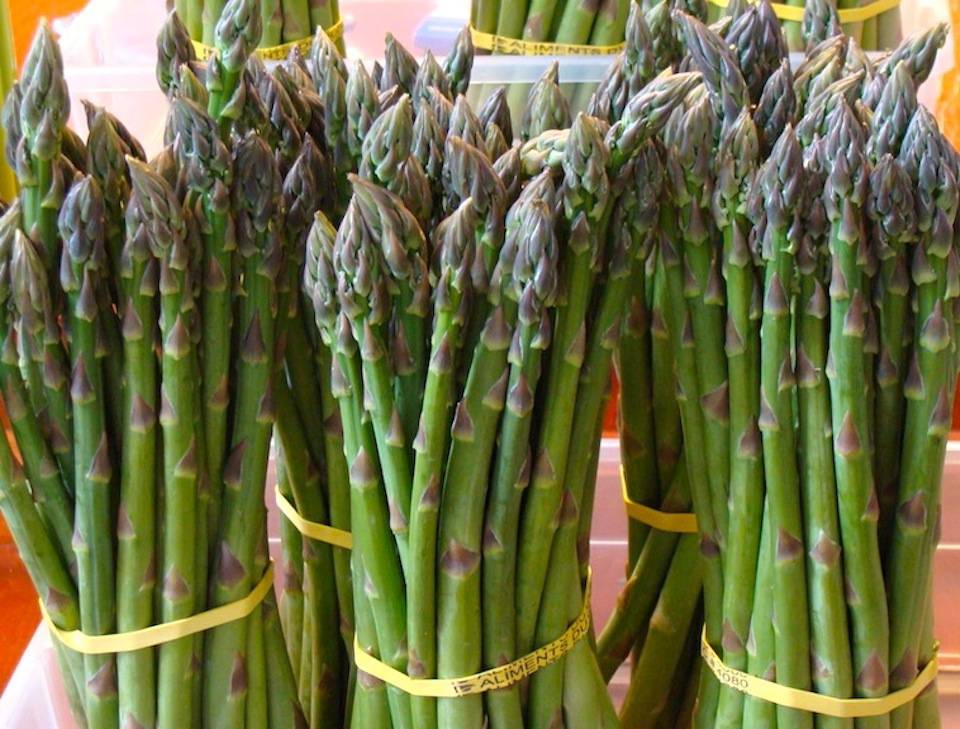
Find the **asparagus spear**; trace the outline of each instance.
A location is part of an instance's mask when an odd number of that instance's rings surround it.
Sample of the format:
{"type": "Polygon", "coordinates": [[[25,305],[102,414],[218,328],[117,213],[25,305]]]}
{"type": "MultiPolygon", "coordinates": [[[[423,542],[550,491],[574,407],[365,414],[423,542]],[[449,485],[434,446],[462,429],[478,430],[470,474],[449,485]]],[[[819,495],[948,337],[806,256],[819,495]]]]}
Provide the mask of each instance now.
{"type": "MultiPolygon", "coordinates": [[[[472,70],[474,61],[475,51],[471,33],[469,27],[465,27],[458,33],[451,50],[444,60],[444,70],[448,79],[452,95],[465,95],[470,85],[472,70]]],[[[492,18],[493,22],[496,22],[496,18],[492,18]]]]}
{"type": "MultiPolygon", "coordinates": [[[[907,401],[897,511],[888,560],[890,612],[890,686],[893,690],[909,685],[917,674],[925,606],[924,595],[936,542],[942,467],[952,411],[955,370],[952,366],[953,307],[950,299],[956,297],[955,262],[948,260],[953,252],[953,223],[957,209],[957,185],[952,155],[931,114],[923,107],[914,114],[900,157],[917,190],[917,225],[920,237],[910,270],[917,293],[913,355],[903,388],[907,401]]],[[[890,727],[912,726],[912,703],[892,713],[890,727]]]]}
{"type": "Polygon", "coordinates": [[[584,354],[584,322],[594,278],[599,266],[599,231],[609,195],[608,165],[609,153],[593,120],[581,114],[574,123],[563,161],[565,187],[563,201],[565,218],[569,227],[568,249],[563,252],[561,268],[566,271],[563,285],[567,294],[566,301],[558,310],[553,355],[549,366],[543,424],[536,449],[531,487],[521,521],[517,597],[518,645],[521,655],[533,648],[536,625],[550,557],[545,545],[551,543],[556,526],[554,517],[562,501],[562,486],[566,468],[575,394],[584,354]]]}
{"type": "MultiPolygon", "coordinates": [[[[717,222],[723,234],[723,272],[726,283],[727,313],[725,346],[730,386],[730,521],[724,561],[726,589],[723,604],[723,654],[726,665],[739,670],[747,669],[747,643],[754,597],[763,512],[764,468],[759,426],[760,408],[759,396],[760,378],[759,326],[754,305],[760,286],[748,242],[747,195],[758,168],[758,131],[745,109],[726,130],[719,145],[716,200],[717,222]]],[[[717,712],[718,726],[737,726],[742,719],[743,695],[736,691],[723,690],[717,712]]]]}
{"type": "Polygon", "coordinates": [[[200,295],[202,388],[201,398],[203,451],[206,461],[204,465],[210,486],[210,524],[215,524],[214,516],[219,514],[228,428],[227,424],[230,383],[231,338],[232,320],[231,299],[234,277],[233,259],[236,248],[234,224],[229,211],[229,194],[233,173],[228,151],[219,138],[215,120],[193,102],[181,98],[174,101],[172,108],[172,125],[178,140],[174,148],[181,167],[185,170],[187,185],[200,200],[197,208],[203,219],[202,286],[200,295]]]}
{"type": "Polygon", "coordinates": [[[383,76],[380,82],[380,90],[385,91],[395,86],[399,87],[402,92],[410,94],[413,90],[418,70],[418,63],[414,57],[391,33],[387,33],[385,40],[383,76]]]}
{"type": "Polygon", "coordinates": [[[0,244],[3,248],[2,285],[2,299],[8,310],[4,315],[2,326],[3,344],[0,367],[0,382],[7,415],[37,507],[61,559],[71,572],[75,570],[76,564],[71,541],[74,527],[74,504],[40,419],[32,407],[26,385],[19,366],[18,345],[18,325],[10,303],[15,301],[21,313],[19,331],[29,330],[35,326],[32,322],[50,312],[49,292],[45,268],[33,242],[21,234],[17,235],[20,220],[19,203],[15,202],[0,221],[0,244]]]}
{"type": "MultiPolygon", "coordinates": [[[[607,263],[603,271],[605,278],[596,293],[597,309],[590,321],[584,362],[580,372],[575,405],[576,419],[570,431],[569,454],[563,481],[563,494],[543,600],[537,625],[536,644],[545,645],[560,636],[568,624],[567,604],[582,605],[577,552],[581,513],[589,509],[585,501],[590,490],[584,485],[597,477],[590,470],[599,441],[596,424],[602,416],[610,380],[613,352],[619,341],[623,311],[633,267],[642,267],[645,256],[640,245],[649,244],[635,220],[637,181],[627,178],[632,188],[621,194],[612,215],[606,251],[602,254],[607,263]],[[572,592],[558,593],[560,586],[574,585],[572,592]]],[[[569,656],[537,672],[532,679],[527,719],[533,727],[548,727],[560,709],[563,689],[561,670],[566,668],[566,679],[574,679],[570,691],[576,692],[591,684],[588,661],[572,652],[569,656]]],[[[604,717],[605,708],[601,703],[593,709],[604,717]]],[[[640,156],[637,165],[650,164],[649,159],[640,156]]],[[[590,655],[589,662],[597,663],[590,655]]],[[[659,162],[655,155],[653,165],[659,162]]]]}
{"type": "MultiPolygon", "coordinates": [[[[308,241],[307,260],[304,275],[304,291],[312,302],[317,325],[326,345],[333,350],[332,394],[338,399],[342,421],[344,451],[350,470],[352,515],[357,523],[363,518],[370,529],[357,531],[353,554],[357,641],[363,649],[386,660],[393,660],[402,671],[406,662],[405,651],[398,656],[393,655],[405,638],[405,604],[403,600],[402,574],[399,559],[391,544],[386,501],[380,495],[376,464],[376,446],[369,426],[360,421],[361,392],[353,389],[360,382],[354,344],[345,316],[338,313],[336,272],[334,266],[334,248],[336,232],[322,213],[317,213],[308,241]],[[378,591],[368,595],[368,586],[378,585],[378,591]],[[359,463],[364,468],[365,475],[352,466],[359,463]],[[361,437],[373,445],[361,446],[361,437]],[[366,537],[375,535],[374,527],[378,538],[366,541],[366,537]],[[366,573],[364,565],[368,565],[375,571],[366,573]],[[380,618],[380,624],[374,625],[374,615],[380,618]],[[347,380],[352,370],[354,374],[352,382],[347,380]],[[399,601],[388,601],[398,595],[399,601]],[[361,475],[371,480],[360,481],[361,475]],[[384,593],[385,587],[393,591],[384,593]]],[[[369,721],[372,727],[389,727],[390,720],[376,680],[359,673],[353,724],[369,721]]],[[[400,709],[403,702],[397,694],[392,695],[393,700],[400,709]]],[[[353,215],[351,206],[347,215],[353,215]]]]}
{"type": "Polygon", "coordinates": [[[7,103],[19,103],[19,137],[15,167],[20,187],[23,228],[29,237],[39,244],[49,276],[54,277],[59,260],[60,242],[57,227],[57,213],[62,203],[66,180],[62,176],[59,161],[62,133],[70,113],[70,104],[67,87],[63,75],[63,65],[61,53],[49,24],[43,21],[23,65],[19,94],[7,103]]]}
{"type": "MultiPolygon", "coordinates": [[[[456,366],[470,293],[470,270],[475,249],[476,212],[469,197],[452,215],[438,225],[433,236],[438,255],[437,282],[434,288],[434,310],[429,367],[423,389],[423,406],[414,446],[415,460],[411,503],[410,554],[407,576],[408,628],[409,654],[408,675],[421,678],[434,677],[437,668],[436,603],[436,551],[444,461],[450,444],[448,425],[455,398],[456,366]]],[[[427,698],[414,698],[410,701],[416,726],[426,729],[437,724],[437,701],[427,698]]]]}
{"type": "MultiPolygon", "coordinates": [[[[263,28],[258,0],[227,0],[215,29],[215,45],[218,51],[208,62],[206,70],[206,85],[209,91],[208,113],[217,123],[221,137],[228,140],[232,123],[241,114],[243,103],[241,76],[248,58],[259,43],[263,28]]],[[[198,37],[199,33],[191,31],[191,37],[198,37]]]]}
{"type": "Polygon", "coordinates": [[[874,417],[875,447],[875,464],[880,512],[880,533],[883,543],[889,543],[898,497],[903,418],[904,414],[903,379],[907,368],[909,352],[906,331],[909,321],[909,299],[911,291],[908,258],[908,246],[916,237],[916,210],[911,181],[902,165],[889,154],[883,154],[870,176],[870,192],[867,208],[872,222],[880,265],[878,285],[876,292],[880,322],[879,332],[881,350],[876,369],[878,391],[876,412],[874,417]]]}
{"type": "Polygon", "coordinates": [[[448,98],[452,98],[449,80],[444,70],[431,52],[428,49],[419,65],[411,93],[414,99],[422,97],[427,89],[432,87],[448,98]]]}
{"type": "MultiPolygon", "coordinates": [[[[64,242],[60,282],[67,297],[67,316],[72,368],[71,395],[75,420],[74,434],[76,501],[74,548],[77,559],[78,590],[80,598],[81,629],[92,635],[111,633],[115,623],[114,578],[114,559],[111,536],[113,520],[110,487],[112,476],[105,416],[102,375],[96,359],[96,347],[98,310],[95,291],[106,266],[103,223],[103,198],[94,180],[88,177],[73,186],[60,213],[59,226],[64,242]]],[[[91,729],[116,727],[118,722],[117,689],[114,657],[110,655],[89,655],[84,657],[86,681],[85,700],[88,723],[91,729]]]]}
{"type": "MultiPolygon", "coordinates": [[[[156,256],[159,268],[161,367],[163,381],[160,420],[163,433],[164,507],[162,511],[164,533],[161,571],[163,582],[159,615],[164,622],[189,616],[194,610],[199,576],[195,574],[194,547],[197,513],[197,492],[199,469],[194,413],[197,405],[194,387],[196,367],[191,328],[194,303],[191,252],[186,246],[184,221],[174,194],[162,179],[142,165],[131,165],[137,199],[131,213],[131,223],[138,217],[140,239],[130,243],[149,249],[129,252],[131,269],[145,270],[145,256],[156,256]]],[[[191,691],[192,638],[184,638],[159,648],[157,722],[160,727],[182,726],[192,720],[191,691]]],[[[125,321],[132,324],[131,317],[137,315],[143,330],[140,336],[147,337],[151,308],[149,297],[131,290],[125,321]]],[[[151,338],[140,341],[131,364],[146,368],[151,366],[142,358],[153,350],[151,338]]],[[[141,398],[147,397],[147,382],[131,380],[141,398]]],[[[140,462],[130,462],[129,467],[139,472],[144,468],[140,462]]],[[[140,458],[144,458],[148,441],[143,444],[140,458]]],[[[149,400],[145,400],[142,408],[150,408],[149,400]]],[[[135,450],[141,446],[138,439],[133,445],[135,450]]],[[[127,288],[138,285],[132,281],[127,288]]]]}
{"type": "Polygon", "coordinates": [[[521,140],[526,141],[550,129],[565,129],[570,126],[571,116],[568,102],[558,84],[559,63],[553,62],[530,89],[521,120],[520,133],[521,140]]]}
{"type": "Polygon", "coordinates": [[[787,124],[795,121],[797,99],[794,90],[794,82],[789,59],[785,59],[777,70],[769,78],[765,84],[759,100],[753,113],[753,117],[760,143],[763,156],[767,156],[775,143],[781,135],[787,124]]]}
{"type": "MultiPolygon", "coordinates": [[[[254,561],[265,519],[262,497],[274,412],[271,384],[274,368],[276,304],[275,281],[282,253],[276,218],[281,184],[276,164],[266,143],[254,136],[247,136],[238,146],[235,153],[236,182],[233,203],[237,216],[237,237],[245,292],[239,303],[237,322],[239,338],[235,404],[230,452],[223,470],[224,489],[220,509],[220,523],[209,595],[212,606],[222,605],[245,596],[262,575],[256,573],[254,561]]],[[[243,724],[247,687],[245,666],[247,623],[240,621],[220,626],[208,633],[204,659],[204,724],[211,727],[233,727],[243,724]]]]}
{"type": "MultiPolygon", "coordinates": [[[[865,330],[864,308],[868,303],[862,251],[865,245],[860,232],[860,218],[868,183],[863,154],[863,131],[849,106],[843,101],[830,117],[830,132],[821,149],[823,169],[830,170],[822,197],[830,224],[830,249],[832,268],[830,287],[830,349],[832,360],[827,369],[830,388],[841,541],[844,546],[847,601],[850,610],[855,696],[883,696],[887,691],[889,625],[877,533],[878,511],[872,466],[868,449],[869,429],[864,394],[868,374],[864,368],[863,341],[865,330]]],[[[858,727],[887,726],[887,717],[857,721],[858,727]]]]}
{"type": "Polygon", "coordinates": [[[348,76],[345,88],[345,99],[347,126],[346,142],[353,161],[353,166],[358,166],[360,161],[364,139],[368,136],[375,118],[378,112],[377,105],[378,101],[376,86],[361,60],[348,76]]]}
{"type": "MultiPolygon", "coordinates": [[[[323,262],[314,282],[314,305],[335,300],[330,288],[331,273],[336,275],[336,299],[340,314],[326,303],[318,313],[318,325],[328,329],[327,337],[336,347],[333,373],[334,393],[342,398],[345,454],[351,469],[351,510],[355,523],[366,523],[370,529],[357,531],[354,549],[362,560],[364,581],[354,583],[368,599],[375,618],[378,644],[382,660],[401,671],[407,668],[406,615],[402,565],[389,531],[391,514],[383,490],[377,433],[364,412],[365,389],[361,373],[362,359],[347,312],[354,311],[361,294],[357,286],[375,286],[372,304],[381,310],[384,306],[383,281],[363,280],[379,264],[379,248],[371,236],[358,205],[352,202],[338,232],[332,254],[323,249],[329,237],[329,224],[315,223],[312,244],[318,267],[323,262]],[[334,271],[326,271],[327,263],[320,255],[333,259],[334,271]]],[[[397,689],[388,688],[391,719],[395,727],[412,727],[408,696],[397,689]]]]}
{"type": "Polygon", "coordinates": [[[479,149],[484,149],[484,130],[478,118],[463,95],[457,97],[450,115],[447,135],[458,137],[468,144],[479,149]]]}
{"type": "MultiPolygon", "coordinates": [[[[415,317],[425,318],[426,305],[422,295],[426,281],[423,261],[424,239],[415,221],[397,197],[355,176],[351,176],[356,210],[362,217],[368,239],[379,246],[378,252],[370,254],[376,275],[359,277],[352,282],[354,287],[344,298],[344,309],[349,318],[360,352],[364,377],[364,407],[370,414],[376,435],[391,514],[391,525],[405,570],[408,564],[407,558],[413,470],[410,465],[409,433],[405,430],[399,404],[402,400],[395,396],[392,388],[393,368],[388,358],[391,350],[386,346],[390,309],[388,281],[403,285],[405,278],[410,291],[409,297],[402,297],[400,319],[411,340],[416,336],[409,322],[415,317]]],[[[416,331],[423,332],[422,323],[416,331]]]]}
{"type": "Polygon", "coordinates": [[[665,128],[664,141],[676,150],[675,158],[682,173],[684,186],[677,189],[678,221],[683,241],[682,255],[685,272],[684,293],[690,314],[700,392],[699,403],[703,412],[712,501],[720,544],[724,545],[727,529],[727,484],[729,476],[729,386],[723,349],[723,292],[720,280],[718,252],[713,250],[717,235],[707,213],[712,195],[713,177],[709,169],[709,156],[712,145],[714,118],[708,95],[704,93],[682,114],[675,115],[672,123],[665,128]]]}
{"type": "MultiPolygon", "coordinates": [[[[834,455],[830,430],[823,425],[830,422],[830,398],[826,379],[829,301],[824,283],[827,267],[824,247],[825,219],[817,176],[811,175],[808,180],[811,190],[806,201],[807,231],[798,248],[797,257],[799,292],[795,307],[796,367],[801,475],[810,613],[812,679],[816,692],[843,698],[852,696],[853,682],[839,525],[836,484],[833,466],[834,455]]],[[[852,720],[824,716],[817,718],[817,726],[833,729],[853,729],[852,720]]]]}
{"type": "MultiPolygon", "coordinates": [[[[157,234],[158,217],[166,218],[177,213],[167,213],[162,206],[168,204],[156,175],[141,162],[128,157],[130,173],[135,185],[133,203],[128,207],[125,224],[127,232],[120,260],[120,273],[124,299],[123,313],[124,359],[127,371],[125,392],[126,435],[122,451],[118,537],[118,629],[122,631],[136,630],[150,625],[153,619],[151,565],[154,558],[157,485],[156,474],[158,447],[157,420],[159,371],[154,353],[158,332],[158,289],[160,265],[152,249],[152,236],[157,234]]],[[[154,650],[146,650],[118,655],[118,670],[121,718],[149,727],[155,720],[154,650]]]]}
{"type": "MultiPolygon", "coordinates": [[[[750,637],[747,643],[748,657],[748,672],[771,681],[776,679],[775,630],[773,624],[773,603],[774,593],[773,576],[776,544],[771,527],[771,512],[767,498],[765,499],[758,560],[757,576],[751,620],[750,637]]],[[[777,709],[776,705],[748,695],[744,700],[742,727],[777,726],[777,709]]]]}

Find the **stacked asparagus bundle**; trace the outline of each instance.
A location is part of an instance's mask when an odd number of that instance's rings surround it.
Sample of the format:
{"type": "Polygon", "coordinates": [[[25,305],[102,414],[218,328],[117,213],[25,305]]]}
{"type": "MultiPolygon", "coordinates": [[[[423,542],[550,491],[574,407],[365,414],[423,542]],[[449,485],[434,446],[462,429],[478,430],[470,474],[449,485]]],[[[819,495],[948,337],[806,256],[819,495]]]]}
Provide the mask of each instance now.
{"type": "Polygon", "coordinates": [[[600,2],[541,0],[514,2],[506,0],[476,0],[471,7],[471,24],[480,31],[511,39],[521,39],[525,41],[597,46],[611,46],[623,42],[627,17],[634,0],[604,0],[600,2]]]}
{"type": "MultiPolygon", "coordinates": [[[[106,110],[87,105],[89,135],[85,143],[65,126],[70,107],[59,51],[49,28],[43,26],[3,110],[8,158],[16,169],[21,191],[0,224],[3,359],[0,379],[17,451],[0,441],[0,505],[48,614],[58,628],[94,636],[134,631],[242,600],[268,577],[264,491],[277,397],[274,385],[283,351],[285,303],[295,282],[306,231],[298,205],[314,208],[304,171],[321,154],[296,124],[274,145],[280,114],[266,115],[275,98],[261,95],[245,62],[260,37],[260,17],[256,3],[235,0],[227,4],[215,37],[219,52],[198,79],[187,32],[172,15],[160,38],[158,77],[171,98],[170,145],[149,163],[130,132],[106,110]]],[[[271,589],[247,617],[152,647],[117,654],[78,655],[57,644],[68,692],[81,727],[296,727],[304,723],[271,589]]],[[[317,106],[294,107],[305,114],[317,106]]]]}
{"type": "MultiPolygon", "coordinates": [[[[690,64],[702,72],[710,94],[691,93],[664,128],[667,180],[661,201],[657,251],[635,283],[631,305],[642,330],[629,329],[621,350],[625,398],[622,407],[625,476],[632,498],[671,511],[686,506],[676,501],[678,481],[692,495],[699,522],[706,638],[728,666],[791,686],[839,697],[877,697],[910,684],[933,654],[930,587],[932,557],[938,531],[940,481],[957,371],[954,325],[957,287],[955,228],[957,156],[915,97],[944,35],[941,27],[908,41],[876,65],[834,28],[808,26],[810,51],[793,72],[786,60],[784,39],[763,3],[733,18],[723,38],[688,16],[676,15],[690,64]],[[664,482],[675,450],[673,405],[654,399],[675,373],[684,447],[679,479],[664,482]],[[658,342],[668,336],[674,373],[664,373],[658,342]]],[[[609,656],[611,672],[640,637],[633,682],[621,718],[631,726],[660,726],[677,690],[650,690],[662,673],[681,664],[689,651],[698,577],[683,556],[684,537],[659,533],[636,536],[634,570],[618,612],[597,643],[602,665],[609,656]],[[651,588],[660,602],[651,620],[651,588]]],[[[772,706],[719,686],[708,673],[700,686],[696,726],[812,726],[811,714],[772,706]]],[[[856,720],[857,726],[936,726],[935,690],[886,717],[856,720]]],[[[621,87],[614,69],[593,104],[616,111],[604,89],[621,87]]],[[[817,726],[853,726],[853,720],[818,716],[817,726]]]]}
{"type": "MultiPolygon", "coordinates": [[[[310,234],[304,280],[320,336],[315,377],[327,381],[338,410],[320,409],[328,424],[338,419],[345,462],[338,478],[349,477],[353,533],[352,573],[356,639],[361,649],[414,678],[459,678],[507,663],[560,636],[583,609],[592,478],[599,449],[599,427],[627,286],[646,236],[634,213],[653,191],[658,157],[645,140],[657,131],[671,109],[698,80],[690,73],[667,77],[632,97],[621,122],[613,127],[581,115],[568,130],[569,115],[549,73],[529,101],[520,132],[528,145],[510,148],[512,133],[503,93],[498,91],[477,115],[462,96],[469,74],[469,54],[457,51],[442,69],[429,55],[419,66],[391,42],[376,82],[359,63],[348,75],[333,50],[319,38],[312,71],[323,101],[327,147],[342,154],[336,167],[338,202],[317,215],[310,234]]],[[[564,659],[534,674],[526,700],[517,686],[455,699],[416,698],[362,673],[357,676],[352,718],[356,726],[482,727],[548,726],[555,722],[617,725],[589,643],[582,641],[564,659]]],[[[301,656],[316,649],[301,640],[301,656]]]]}
{"type": "MultiPolygon", "coordinates": [[[[311,38],[318,29],[329,30],[341,22],[339,0],[265,0],[259,4],[262,32],[257,46],[267,48],[311,38]]],[[[176,0],[173,4],[178,16],[186,27],[191,38],[213,47],[216,39],[216,27],[224,13],[226,0],[176,0]]]]}

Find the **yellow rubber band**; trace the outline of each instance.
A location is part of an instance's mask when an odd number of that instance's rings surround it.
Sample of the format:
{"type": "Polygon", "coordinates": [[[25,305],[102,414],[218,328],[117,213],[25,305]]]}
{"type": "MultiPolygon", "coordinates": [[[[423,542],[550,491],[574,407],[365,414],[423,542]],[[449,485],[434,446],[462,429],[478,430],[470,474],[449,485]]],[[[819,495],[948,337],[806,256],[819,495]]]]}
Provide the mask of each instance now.
{"type": "MultiPolygon", "coordinates": [[[[289,55],[290,51],[297,47],[305,55],[309,50],[313,41],[313,36],[274,46],[258,48],[254,51],[257,56],[264,60],[285,60],[289,55]]],[[[191,41],[197,55],[198,60],[205,61],[212,57],[218,50],[214,47],[195,40],[191,41]]],[[[344,25],[342,19],[330,27],[324,30],[329,39],[334,42],[338,41],[343,35],[344,25]]]]}
{"type": "Polygon", "coordinates": [[[911,685],[882,697],[868,698],[842,699],[789,687],[765,680],[726,666],[706,640],[705,633],[701,636],[701,653],[708,667],[721,683],[740,692],[781,706],[839,718],[859,718],[885,715],[915,700],[936,678],[938,671],[938,662],[936,654],[920,673],[911,685]]]}
{"type": "MultiPolygon", "coordinates": [[[[901,0],[877,0],[860,7],[842,9],[838,11],[839,19],[842,24],[861,22],[880,15],[901,5],[901,0]]],[[[803,21],[804,11],[804,6],[796,6],[779,3],[770,3],[778,19],[797,22],[803,21]]],[[[709,0],[710,3],[718,7],[725,8],[729,5],[730,0],[709,0]]]]}
{"type": "Polygon", "coordinates": [[[279,490],[275,487],[275,497],[278,508],[300,533],[308,538],[348,550],[352,549],[352,533],[316,522],[310,521],[301,516],[294,506],[284,496],[279,490]]]}
{"type": "Polygon", "coordinates": [[[272,587],[273,567],[272,562],[253,591],[240,600],[181,619],[129,632],[104,635],[88,635],[80,631],[63,631],[54,625],[41,600],[40,605],[43,620],[57,640],[66,647],[79,653],[88,655],[122,653],[139,650],[167,643],[245,618],[261,603],[272,587]]]}
{"type": "Polygon", "coordinates": [[[621,493],[627,515],[630,519],[646,525],[658,531],[685,534],[698,533],[698,526],[696,515],[692,513],[677,513],[661,511],[639,503],[632,500],[628,493],[624,469],[621,465],[620,470],[621,493]]]}
{"type": "Polygon", "coordinates": [[[466,677],[451,679],[415,679],[387,665],[365,652],[354,638],[354,660],[358,669],[395,687],[410,695],[422,697],[455,698],[509,687],[563,657],[589,632],[591,621],[590,603],[591,589],[591,578],[588,574],[583,607],[579,616],[563,635],[546,646],[506,665],[466,677]]]}
{"type": "Polygon", "coordinates": [[[532,56],[541,55],[608,55],[620,52],[626,46],[623,42],[612,45],[597,46],[533,41],[510,38],[481,31],[471,25],[470,30],[474,46],[478,48],[500,54],[532,56]]]}

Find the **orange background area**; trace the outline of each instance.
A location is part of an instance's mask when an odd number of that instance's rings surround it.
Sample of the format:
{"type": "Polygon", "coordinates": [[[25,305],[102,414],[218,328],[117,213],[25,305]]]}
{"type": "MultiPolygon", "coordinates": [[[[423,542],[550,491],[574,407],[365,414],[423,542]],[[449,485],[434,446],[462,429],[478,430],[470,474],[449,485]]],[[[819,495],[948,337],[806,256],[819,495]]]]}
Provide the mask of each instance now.
{"type": "Polygon", "coordinates": [[[60,17],[75,12],[86,5],[86,0],[11,0],[10,7],[15,44],[17,51],[18,61],[22,61],[34,32],[38,19],[43,17],[52,18],[60,17]]]}

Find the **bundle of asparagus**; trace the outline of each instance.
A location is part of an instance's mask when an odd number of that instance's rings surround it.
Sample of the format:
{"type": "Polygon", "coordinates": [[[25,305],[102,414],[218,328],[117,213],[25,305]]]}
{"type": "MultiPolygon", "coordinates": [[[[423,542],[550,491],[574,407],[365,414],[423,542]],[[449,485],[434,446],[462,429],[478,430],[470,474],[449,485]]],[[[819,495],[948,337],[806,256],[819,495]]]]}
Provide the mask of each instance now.
{"type": "MultiPolygon", "coordinates": [[[[735,17],[722,37],[687,15],[675,15],[690,56],[682,64],[702,71],[710,95],[691,93],[664,128],[666,177],[655,253],[633,284],[632,322],[621,349],[624,400],[621,407],[624,472],[632,498],[669,511],[689,505],[676,497],[690,495],[699,520],[706,638],[728,666],[790,686],[843,698],[881,696],[910,684],[933,654],[930,596],[931,563],[938,532],[940,479],[956,379],[954,322],[957,280],[954,242],[957,156],[915,97],[944,35],[939,27],[910,40],[876,65],[833,25],[805,38],[811,49],[796,70],[790,70],[782,35],[765,3],[735,17]],[[682,466],[674,469],[676,406],[655,398],[675,388],[684,444],[682,466]],[[670,341],[667,355],[658,350],[662,336],[670,341]]],[[[698,577],[684,556],[684,537],[656,532],[644,535],[634,526],[633,572],[614,618],[597,641],[601,664],[610,674],[639,640],[632,683],[620,717],[629,726],[664,726],[679,689],[658,683],[689,656],[698,577]]],[[[699,690],[696,726],[812,726],[812,714],[773,706],[719,686],[707,672],[699,690]]],[[[856,720],[864,726],[937,726],[936,691],[930,690],[889,716],[856,720]]],[[[613,90],[624,83],[613,69],[593,104],[616,113],[613,90]]],[[[817,716],[817,726],[852,726],[853,720],[817,716]]]]}
{"type": "Polygon", "coordinates": [[[471,23],[477,30],[509,39],[521,39],[525,41],[596,46],[612,46],[623,42],[626,23],[631,6],[635,4],[634,0],[603,0],[599,2],[544,0],[534,0],[530,2],[512,2],[505,0],[477,0],[471,6],[471,23]]]}
{"type": "MultiPolygon", "coordinates": [[[[568,130],[569,112],[556,113],[563,96],[546,92],[556,84],[548,76],[528,102],[522,138],[536,137],[522,149],[510,147],[512,128],[501,91],[476,115],[462,95],[469,73],[468,54],[456,52],[443,69],[429,56],[419,65],[389,42],[384,67],[371,78],[361,63],[348,75],[330,45],[312,54],[314,80],[324,102],[326,146],[342,154],[336,166],[338,201],[318,214],[310,233],[304,279],[318,331],[316,378],[327,380],[338,411],[320,409],[329,424],[338,418],[345,462],[339,477],[349,477],[353,533],[352,573],[357,646],[412,678],[458,678],[510,662],[559,637],[583,609],[591,492],[584,489],[599,452],[599,426],[628,283],[645,236],[633,213],[654,192],[648,182],[658,158],[647,142],[698,78],[687,73],[661,79],[631,98],[621,121],[613,127],[581,115],[568,130]]],[[[588,642],[582,641],[566,657],[532,676],[528,698],[516,686],[451,700],[411,696],[362,672],[357,676],[351,720],[358,726],[472,727],[548,726],[557,721],[615,726],[617,721],[588,642]]],[[[301,640],[301,656],[315,649],[301,640]]]]}
{"type": "MultiPolygon", "coordinates": [[[[50,619],[57,628],[97,636],[135,631],[243,600],[269,578],[264,493],[277,396],[274,387],[286,322],[279,305],[289,297],[306,231],[298,205],[315,206],[299,188],[317,151],[308,142],[295,149],[291,136],[275,146],[265,103],[244,66],[260,35],[259,6],[248,0],[231,0],[216,30],[217,53],[198,79],[187,32],[173,15],[161,34],[158,77],[171,98],[170,145],[149,163],[130,132],[107,111],[87,104],[89,135],[85,142],[65,126],[70,106],[59,50],[49,27],[43,26],[3,110],[8,155],[22,190],[0,223],[3,361],[0,381],[17,451],[0,441],[0,505],[50,619]],[[274,148],[298,154],[296,166],[274,148]]],[[[86,727],[297,727],[304,723],[271,588],[246,617],[158,645],[119,653],[79,655],[55,642],[78,725],[86,727]]]]}
{"type": "MultiPolygon", "coordinates": [[[[262,32],[257,45],[263,49],[312,38],[318,29],[329,30],[341,22],[339,0],[265,0],[259,4],[262,32]]],[[[177,14],[187,29],[191,38],[210,46],[215,46],[216,28],[225,11],[226,0],[174,0],[173,5],[177,14]]],[[[338,37],[337,42],[342,45],[342,39],[338,37]]]]}

